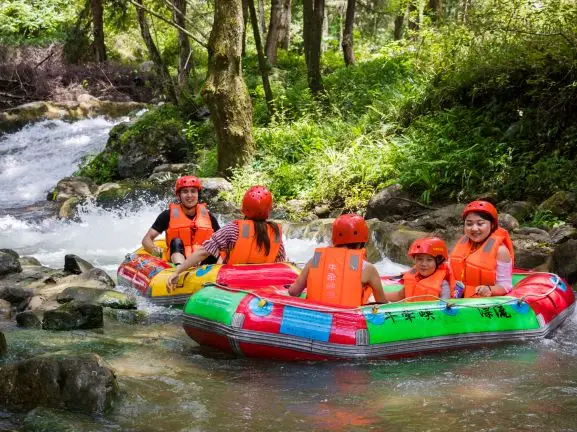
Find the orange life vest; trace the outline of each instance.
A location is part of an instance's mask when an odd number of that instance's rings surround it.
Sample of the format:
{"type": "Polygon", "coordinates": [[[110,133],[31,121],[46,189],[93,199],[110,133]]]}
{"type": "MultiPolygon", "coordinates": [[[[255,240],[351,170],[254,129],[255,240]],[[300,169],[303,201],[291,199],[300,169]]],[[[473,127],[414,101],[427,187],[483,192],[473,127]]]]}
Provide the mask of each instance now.
{"type": "Polygon", "coordinates": [[[254,221],[250,220],[235,220],[238,226],[239,232],[239,237],[233,248],[229,251],[228,255],[227,264],[252,264],[275,263],[282,241],[282,233],[279,225],[279,234],[277,236],[272,227],[267,224],[267,231],[270,243],[269,255],[265,255],[265,249],[259,249],[257,245],[254,225],[254,221]]]}
{"type": "MultiPolygon", "coordinates": [[[[441,298],[442,288],[442,284],[445,280],[449,283],[451,297],[453,297],[454,280],[452,280],[451,273],[446,263],[442,263],[433,274],[427,277],[423,278],[419,273],[415,267],[403,274],[405,298],[416,296],[422,296],[429,295],[441,298]]],[[[409,299],[408,302],[429,301],[434,301],[435,299],[431,297],[420,297],[422,298],[409,299]]]]}
{"type": "Polygon", "coordinates": [[[508,232],[499,226],[485,241],[482,245],[475,249],[473,244],[467,236],[463,236],[457,243],[451,253],[449,262],[453,276],[458,280],[461,280],[465,286],[464,297],[474,297],[476,286],[483,285],[494,285],[496,282],[496,277],[497,255],[499,247],[502,245],[506,246],[511,256],[512,261],[514,261],[514,256],[513,245],[508,232]]]}
{"type": "Polygon", "coordinates": [[[366,290],[362,283],[363,263],[365,259],[365,249],[352,249],[332,247],[316,248],[307,277],[307,299],[329,304],[357,307],[363,305],[371,290],[366,290]]]}
{"type": "Polygon", "coordinates": [[[167,247],[165,250],[164,259],[168,261],[170,258],[170,244],[173,239],[178,237],[182,240],[185,248],[185,256],[189,256],[192,252],[200,247],[204,241],[210,239],[214,231],[212,225],[209,212],[205,204],[196,204],[196,214],[194,219],[190,219],[184,212],[180,204],[171,203],[169,207],[170,214],[169,225],[166,231],[166,243],[167,247]]]}

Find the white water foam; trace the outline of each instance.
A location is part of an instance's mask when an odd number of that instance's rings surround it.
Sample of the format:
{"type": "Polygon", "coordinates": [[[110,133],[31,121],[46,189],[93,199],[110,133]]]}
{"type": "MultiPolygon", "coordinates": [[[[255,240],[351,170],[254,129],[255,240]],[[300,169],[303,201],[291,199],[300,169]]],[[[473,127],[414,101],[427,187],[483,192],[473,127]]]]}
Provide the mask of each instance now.
{"type": "Polygon", "coordinates": [[[100,117],[70,123],[59,120],[47,120],[28,125],[15,133],[7,134],[0,138],[0,208],[5,208],[30,204],[45,198],[47,193],[61,178],[71,175],[77,168],[79,163],[84,155],[99,152],[104,148],[111,128],[117,123],[100,117]]]}

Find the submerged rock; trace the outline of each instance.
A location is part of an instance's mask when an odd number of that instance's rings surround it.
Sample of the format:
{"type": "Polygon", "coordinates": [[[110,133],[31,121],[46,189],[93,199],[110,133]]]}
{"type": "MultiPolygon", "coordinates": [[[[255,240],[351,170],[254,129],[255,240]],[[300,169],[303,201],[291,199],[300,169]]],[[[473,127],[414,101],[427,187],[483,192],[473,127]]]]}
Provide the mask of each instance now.
{"type": "Polygon", "coordinates": [[[72,355],[52,354],[38,357],[15,364],[0,366],[0,406],[13,411],[27,411],[40,406],[92,413],[101,413],[110,407],[118,391],[118,387],[115,375],[112,369],[96,354],[72,355]]]}
{"type": "Polygon", "coordinates": [[[57,296],[57,302],[64,303],[74,301],[99,305],[116,309],[136,309],[136,299],[120,292],[111,290],[103,290],[95,288],[77,287],[69,287],[57,296]]]}
{"type": "Polygon", "coordinates": [[[56,309],[45,312],[43,321],[42,328],[46,330],[63,330],[86,329],[103,328],[103,311],[102,306],[98,305],[84,304],[74,302],[70,302],[56,309]]]}

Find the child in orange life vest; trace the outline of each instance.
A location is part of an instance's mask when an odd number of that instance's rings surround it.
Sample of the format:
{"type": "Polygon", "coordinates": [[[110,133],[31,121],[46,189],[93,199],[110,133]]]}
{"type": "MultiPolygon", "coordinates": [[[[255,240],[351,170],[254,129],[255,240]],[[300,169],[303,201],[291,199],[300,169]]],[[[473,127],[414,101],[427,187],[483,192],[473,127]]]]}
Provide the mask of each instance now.
{"type": "Polygon", "coordinates": [[[332,247],[317,248],[312,259],[306,264],[296,281],[288,289],[290,296],[299,296],[306,286],[307,290],[307,299],[334,305],[356,307],[363,305],[372,292],[376,301],[380,303],[386,302],[379,274],[373,264],[366,261],[364,245],[368,240],[368,228],[364,218],[355,214],[347,214],[339,216],[334,222],[332,229],[332,247]]]}
{"type": "Polygon", "coordinates": [[[413,302],[424,301],[432,301],[436,298],[451,298],[454,285],[446,261],[448,257],[448,249],[444,241],[435,237],[416,239],[409,248],[408,255],[414,260],[415,264],[410,270],[404,273],[402,278],[404,287],[399,291],[395,293],[387,293],[387,299],[391,301],[397,301],[403,299],[413,302]]]}
{"type": "Polygon", "coordinates": [[[226,253],[225,264],[261,264],[287,261],[280,226],[268,219],[272,210],[272,196],[269,190],[263,186],[252,186],[246,192],[243,199],[241,210],[246,217],[242,220],[234,220],[228,223],[216,232],[197,249],[181,264],[167,281],[167,290],[170,292],[178,280],[179,274],[191,267],[198,265],[209,256],[219,257],[221,253],[226,253]]]}
{"type": "Polygon", "coordinates": [[[449,263],[454,277],[464,283],[464,297],[471,297],[478,296],[482,297],[507,295],[512,289],[512,274],[514,263],[514,257],[513,244],[507,231],[498,225],[498,212],[492,204],[486,201],[473,201],[465,207],[462,217],[464,221],[464,234],[454,247],[450,255],[449,263]]]}

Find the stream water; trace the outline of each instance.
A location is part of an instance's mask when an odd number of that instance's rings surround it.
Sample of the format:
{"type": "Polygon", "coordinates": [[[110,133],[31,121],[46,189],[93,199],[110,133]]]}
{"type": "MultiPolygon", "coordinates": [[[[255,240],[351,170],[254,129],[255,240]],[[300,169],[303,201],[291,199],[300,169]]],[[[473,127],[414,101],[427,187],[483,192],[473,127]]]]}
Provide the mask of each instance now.
{"type": "MultiPolygon", "coordinates": [[[[529,343],[454,351],[398,360],[340,363],[323,362],[294,364],[229,357],[200,347],[188,338],[180,326],[178,313],[167,311],[164,315],[171,321],[140,325],[121,324],[110,318],[102,331],[53,332],[16,329],[13,323],[0,322],[0,328],[6,335],[10,352],[2,362],[9,362],[47,352],[62,351],[97,353],[116,369],[121,394],[112,410],[99,417],[43,410],[28,416],[0,411],[0,430],[55,431],[233,431],[237,430],[428,431],[577,430],[577,339],[576,318],[572,317],[548,339],[529,343]]],[[[63,222],[52,219],[30,218],[21,209],[42,199],[60,178],[73,173],[83,153],[101,150],[112,123],[99,118],[71,124],[60,122],[41,122],[0,139],[0,248],[11,248],[23,255],[32,255],[48,266],[61,268],[65,253],[75,253],[114,274],[116,267],[125,254],[137,247],[143,234],[166,204],[149,205],[143,202],[137,211],[126,209],[106,210],[90,205],[81,210],[81,222],[63,222]]],[[[316,244],[307,240],[287,240],[289,258],[298,262],[307,260],[316,244]]],[[[378,264],[381,271],[394,273],[400,268],[392,262],[384,261],[378,264]]],[[[154,308],[141,301],[139,308],[154,308]]]]}

